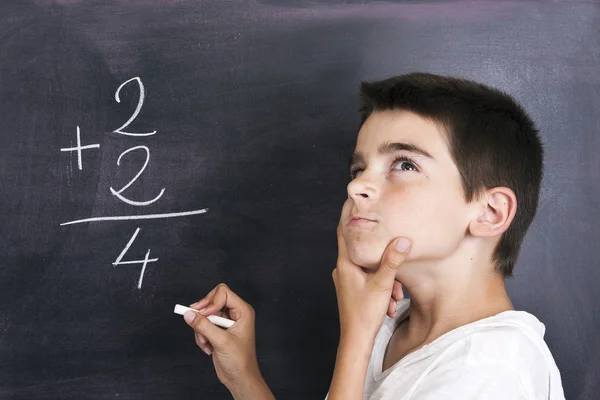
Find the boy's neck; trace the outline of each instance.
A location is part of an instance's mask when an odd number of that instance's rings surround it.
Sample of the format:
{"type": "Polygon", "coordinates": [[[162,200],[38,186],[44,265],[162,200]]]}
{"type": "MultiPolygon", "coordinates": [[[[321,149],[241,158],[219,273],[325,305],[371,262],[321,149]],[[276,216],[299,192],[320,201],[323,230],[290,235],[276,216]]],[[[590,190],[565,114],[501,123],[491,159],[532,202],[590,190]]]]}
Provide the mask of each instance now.
{"type": "Polygon", "coordinates": [[[418,273],[406,273],[406,277],[398,276],[411,298],[410,309],[410,318],[407,322],[406,339],[415,346],[429,343],[446,333],[454,329],[467,324],[514,308],[505,288],[504,279],[501,275],[493,271],[492,266],[476,266],[472,263],[471,266],[458,268],[449,267],[440,269],[437,267],[433,270],[426,267],[410,269],[418,273]]]}

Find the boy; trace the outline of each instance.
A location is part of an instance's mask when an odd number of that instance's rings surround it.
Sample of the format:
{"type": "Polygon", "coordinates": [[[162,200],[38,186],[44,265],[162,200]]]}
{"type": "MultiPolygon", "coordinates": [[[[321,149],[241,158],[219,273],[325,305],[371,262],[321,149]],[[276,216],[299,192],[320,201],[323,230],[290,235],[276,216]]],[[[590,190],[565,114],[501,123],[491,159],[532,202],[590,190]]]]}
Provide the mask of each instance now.
{"type": "MultiPolygon", "coordinates": [[[[543,149],[534,123],[513,98],[495,89],[467,80],[416,72],[373,83],[363,83],[360,90],[362,122],[350,167],[351,180],[338,229],[339,257],[333,274],[340,312],[341,336],[332,384],[326,399],[564,399],[559,371],[543,339],[544,325],[528,312],[514,310],[504,286],[504,278],[511,276],[525,234],[535,214],[542,175],[543,149]],[[410,294],[410,299],[402,299],[401,286],[410,294]]],[[[236,398],[272,398],[254,360],[254,316],[252,308],[224,285],[219,285],[192,308],[208,307],[203,313],[208,316],[226,306],[236,325],[225,332],[211,325],[203,316],[186,315],[186,320],[200,336],[195,337],[199,347],[216,350],[213,358],[219,377],[236,398]]]]}

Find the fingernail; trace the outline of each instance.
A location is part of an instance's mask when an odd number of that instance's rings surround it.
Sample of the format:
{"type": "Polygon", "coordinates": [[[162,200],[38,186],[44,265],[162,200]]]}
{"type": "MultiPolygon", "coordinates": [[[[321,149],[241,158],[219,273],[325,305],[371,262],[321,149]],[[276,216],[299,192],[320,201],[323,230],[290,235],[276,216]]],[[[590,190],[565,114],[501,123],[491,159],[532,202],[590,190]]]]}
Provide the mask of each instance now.
{"type": "Polygon", "coordinates": [[[403,253],[407,251],[410,246],[410,240],[409,240],[405,238],[401,238],[397,240],[396,244],[396,248],[399,252],[403,253]]]}
{"type": "Polygon", "coordinates": [[[195,317],[195,313],[192,311],[187,311],[184,315],[184,319],[187,323],[191,323],[194,319],[195,317]]]}
{"type": "Polygon", "coordinates": [[[202,313],[208,308],[206,307],[202,309],[198,311],[198,312],[202,313]]]}

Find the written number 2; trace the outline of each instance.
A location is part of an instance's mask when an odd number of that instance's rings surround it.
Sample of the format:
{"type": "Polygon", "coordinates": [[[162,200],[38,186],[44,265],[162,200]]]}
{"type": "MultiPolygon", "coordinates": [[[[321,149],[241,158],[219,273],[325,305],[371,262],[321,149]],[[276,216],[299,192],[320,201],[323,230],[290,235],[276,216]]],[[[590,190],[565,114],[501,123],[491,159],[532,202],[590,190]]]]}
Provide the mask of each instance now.
{"type": "MultiPolygon", "coordinates": [[[[122,195],[121,193],[131,186],[140,176],[148,165],[150,157],[150,152],[147,146],[136,146],[122,152],[117,161],[117,165],[120,166],[121,158],[126,154],[132,151],[140,149],[146,151],[146,159],[143,166],[130,182],[123,186],[120,190],[116,190],[111,187],[110,188],[111,193],[125,203],[136,206],[144,206],[149,205],[155,202],[164,194],[165,188],[161,189],[160,193],[153,200],[143,201],[137,201],[129,199],[122,195]]],[[[130,136],[146,136],[153,135],[157,132],[155,131],[144,133],[137,133],[122,131],[126,128],[133,122],[138,115],[144,103],[145,95],[144,85],[139,77],[135,77],[126,81],[119,86],[115,93],[115,100],[120,104],[120,98],[119,94],[122,88],[127,84],[134,81],[137,82],[139,89],[139,96],[137,106],[132,116],[120,127],[112,132],[130,136]]]]}
{"type": "Polygon", "coordinates": [[[148,205],[156,201],[164,194],[165,188],[162,188],[160,192],[154,199],[146,201],[135,201],[124,197],[121,193],[125,190],[138,179],[148,165],[150,154],[148,147],[142,145],[140,146],[132,147],[122,153],[119,157],[116,164],[120,166],[121,158],[126,154],[132,151],[140,149],[144,150],[146,153],[146,157],[145,162],[143,166],[134,177],[130,182],[117,191],[110,187],[110,192],[124,202],[131,205],[138,206],[143,206],[148,205]]]}
{"type": "Polygon", "coordinates": [[[119,94],[121,89],[128,83],[134,81],[138,83],[140,93],[139,94],[138,103],[134,112],[130,118],[120,127],[113,131],[113,132],[125,135],[132,136],[147,136],[154,135],[156,131],[141,133],[126,132],[121,129],[126,128],[133,122],[140,112],[144,102],[145,96],[145,92],[143,83],[139,77],[134,77],[121,84],[115,93],[115,100],[120,104],[120,98],[119,94]]]}

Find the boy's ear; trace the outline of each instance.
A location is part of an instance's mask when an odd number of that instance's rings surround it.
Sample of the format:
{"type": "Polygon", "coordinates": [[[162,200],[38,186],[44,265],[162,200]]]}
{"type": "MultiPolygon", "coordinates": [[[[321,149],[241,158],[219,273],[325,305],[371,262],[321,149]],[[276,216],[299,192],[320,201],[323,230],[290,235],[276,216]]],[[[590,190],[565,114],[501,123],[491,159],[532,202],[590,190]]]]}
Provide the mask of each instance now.
{"type": "Polygon", "coordinates": [[[469,226],[469,231],[473,236],[482,237],[488,237],[499,236],[507,230],[515,216],[517,207],[517,202],[516,197],[513,191],[506,187],[496,187],[486,190],[477,202],[478,203],[476,218],[472,220],[469,226]]]}

